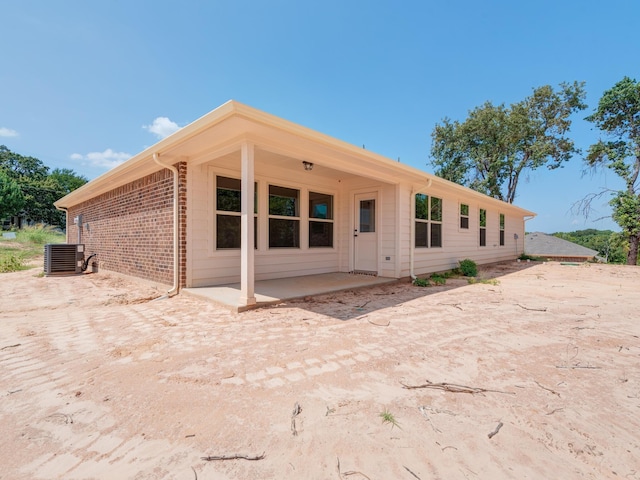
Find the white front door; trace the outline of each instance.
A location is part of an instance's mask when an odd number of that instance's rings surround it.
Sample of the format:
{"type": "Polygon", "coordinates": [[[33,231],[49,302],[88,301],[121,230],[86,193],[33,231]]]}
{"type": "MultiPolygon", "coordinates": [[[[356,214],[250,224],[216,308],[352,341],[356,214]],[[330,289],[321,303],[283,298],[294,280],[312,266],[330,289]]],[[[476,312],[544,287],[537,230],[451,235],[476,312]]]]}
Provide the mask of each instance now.
{"type": "Polygon", "coordinates": [[[378,270],[378,266],[377,262],[378,256],[377,211],[376,193],[370,193],[368,194],[355,194],[355,204],[354,247],[354,271],[366,273],[377,274],[378,270]]]}

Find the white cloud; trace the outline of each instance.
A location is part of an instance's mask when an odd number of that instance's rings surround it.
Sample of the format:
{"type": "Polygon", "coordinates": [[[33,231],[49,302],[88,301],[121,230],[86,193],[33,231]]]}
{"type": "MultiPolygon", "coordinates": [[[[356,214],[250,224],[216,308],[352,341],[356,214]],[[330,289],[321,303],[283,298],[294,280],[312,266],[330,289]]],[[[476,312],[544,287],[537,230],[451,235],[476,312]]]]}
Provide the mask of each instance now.
{"type": "Polygon", "coordinates": [[[181,127],[177,124],[166,117],[158,117],[153,120],[152,125],[143,125],[143,128],[157,136],[159,139],[163,139],[168,136],[180,129],[181,127]]]}
{"type": "Polygon", "coordinates": [[[110,169],[123,163],[131,157],[130,154],[123,152],[116,152],[109,148],[102,152],[91,152],[85,155],[74,153],[69,157],[73,160],[80,161],[87,161],[94,166],[110,169]]]}
{"type": "Polygon", "coordinates": [[[19,135],[17,131],[4,127],[0,127],[0,137],[16,137],[19,135]]]}

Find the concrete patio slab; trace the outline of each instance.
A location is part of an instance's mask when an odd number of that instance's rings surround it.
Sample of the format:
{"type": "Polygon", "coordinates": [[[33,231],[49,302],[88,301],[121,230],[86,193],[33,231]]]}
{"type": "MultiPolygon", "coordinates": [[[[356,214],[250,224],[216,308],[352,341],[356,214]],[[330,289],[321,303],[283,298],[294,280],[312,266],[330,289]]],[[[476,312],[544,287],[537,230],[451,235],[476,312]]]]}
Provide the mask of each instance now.
{"type": "Polygon", "coordinates": [[[186,293],[210,300],[227,307],[234,311],[239,312],[292,299],[382,284],[397,282],[397,279],[385,277],[345,273],[329,273],[260,281],[255,282],[256,304],[248,307],[240,304],[240,283],[234,284],[206,287],[188,288],[182,288],[181,292],[186,293]]]}

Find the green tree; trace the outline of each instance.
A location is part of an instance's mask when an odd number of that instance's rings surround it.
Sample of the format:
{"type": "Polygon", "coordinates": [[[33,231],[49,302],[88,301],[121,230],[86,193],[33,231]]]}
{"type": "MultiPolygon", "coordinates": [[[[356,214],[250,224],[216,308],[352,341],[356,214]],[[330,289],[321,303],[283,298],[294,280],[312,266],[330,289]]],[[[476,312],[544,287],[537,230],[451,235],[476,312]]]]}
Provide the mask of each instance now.
{"type": "Polygon", "coordinates": [[[570,232],[557,232],[552,235],[597,251],[599,256],[605,259],[609,263],[626,263],[625,243],[624,239],[620,233],[607,230],[586,229],[570,232]]]}
{"type": "MultiPolygon", "coordinates": [[[[587,164],[593,168],[603,167],[611,170],[625,182],[625,189],[614,192],[610,204],[613,209],[613,218],[622,229],[628,243],[627,264],[636,265],[638,261],[638,250],[640,242],[640,186],[638,180],[640,172],[640,83],[628,77],[624,78],[604,93],[594,113],[586,118],[597,126],[606,136],[606,140],[601,139],[590,147],[586,159],[587,164]]],[[[589,201],[585,210],[588,211],[589,201]]]]}
{"type": "Polygon", "coordinates": [[[18,214],[24,205],[24,197],[18,184],[5,173],[3,169],[0,169],[0,219],[10,216],[18,214]]]}
{"type": "Polygon", "coordinates": [[[562,83],[558,92],[548,85],[534,89],[533,94],[523,100],[508,107],[503,104],[496,106],[489,102],[470,111],[468,118],[462,123],[445,118],[441,124],[437,124],[432,133],[431,163],[435,168],[436,175],[476,190],[498,199],[513,203],[519,181],[523,172],[545,166],[550,169],[556,169],[578,152],[573,143],[567,136],[571,124],[570,115],[587,107],[583,102],[585,97],[584,82],[575,82],[571,84],[562,83]]]}
{"type": "Polygon", "coordinates": [[[24,156],[11,151],[5,146],[0,146],[0,169],[20,187],[24,201],[22,212],[29,220],[54,225],[62,225],[64,221],[64,214],[56,209],[53,204],[57,200],[87,182],[87,178],[77,175],[72,169],[54,169],[50,174],[49,169],[41,160],[34,157],[24,156]]]}
{"type": "Polygon", "coordinates": [[[55,168],[48,177],[58,185],[60,189],[65,195],[73,191],[87,183],[89,181],[86,177],[76,174],[76,172],[71,169],[61,169],[55,168]]]}

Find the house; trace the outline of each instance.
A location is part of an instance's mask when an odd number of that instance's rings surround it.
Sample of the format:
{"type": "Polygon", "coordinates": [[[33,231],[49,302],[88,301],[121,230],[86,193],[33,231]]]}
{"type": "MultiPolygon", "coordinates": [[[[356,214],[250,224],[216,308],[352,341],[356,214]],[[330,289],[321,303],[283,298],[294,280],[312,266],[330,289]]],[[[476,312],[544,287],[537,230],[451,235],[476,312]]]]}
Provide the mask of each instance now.
{"type": "Polygon", "coordinates": [[[590,249],[558,237],[540,232],[534,232],[525,234],[525,254],[532,256],[541,257],[551,261],[585,262],[594,260],[598,254],[598,251],[590,249]]]}
{"type": "Polygon", "coordinates": [[[85,244],[87,253],[97,253],[103,268],[171,285],[170,295],[184,288],[240,283],[240,305],[249,306],[255,303],[255,281],[337,272],[354,272],[397,279],[455,268],[461,259],[470,258],[480,264],[517,258],[524,250],[524,223],[533,213],[304,127],[231,100],[120,165],[54,203],[67,212],[67,241],[85,244]]]}

